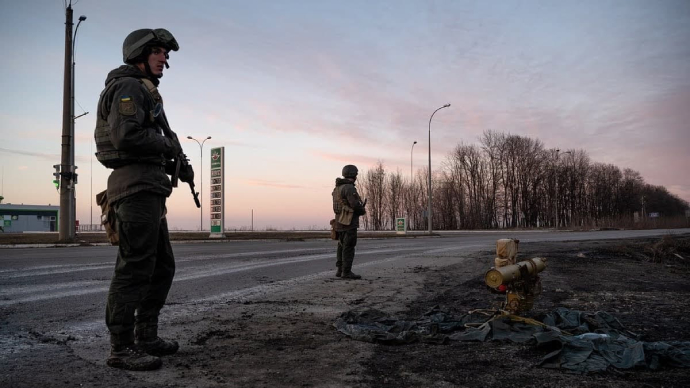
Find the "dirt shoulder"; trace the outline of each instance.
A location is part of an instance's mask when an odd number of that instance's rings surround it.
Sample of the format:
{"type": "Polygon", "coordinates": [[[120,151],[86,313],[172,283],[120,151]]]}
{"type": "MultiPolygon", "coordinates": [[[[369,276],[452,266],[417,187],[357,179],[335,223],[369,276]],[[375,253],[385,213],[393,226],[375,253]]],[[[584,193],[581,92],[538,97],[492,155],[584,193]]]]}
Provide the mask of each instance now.
{"type": "MultiPolygon", "coordinates": [[[[642,341],[690,341],[690,327],[687,278],[690,273],[690,237],[679,238],[527,244],[520,246],[520,257],[548,257],[548,266],[542,277],[544,291],[528,316],[538,319],[559,306],[587,312],[605,311],[614,315],[628,330],[641,335],[642,341]]],[[[446,345],[375,346],[374,355],[365,365],[369,385],[385,387],[408,386],[476,386],[495,387],[518,386],[579,387],[647,387],[651,386],[678,387],[690,386],[690,374],[687,369],[666,368],[658,371],[640,370],[612,370],[604,374],[587,376],[570,374],[562,370],[543,369],[536,366],[545,354],[532,346],[498,342],[476,343],[452,342],[446,345]]],[[[491,298],[484,289],[482,277],[476,276],[464,282],[457,281],[464,265],[430,271],[425,280],[422,296],[411,305],[403,318],[414,319],[438,304],[445,311],[460,315],[469,310],[488,307],[491,298]]],[[[500,305],[501,297],[497,298],[492,306],[500,305]]],[[[492,256],[488,251],[485,260],[492,256]]]]}
{"type": "MultiPolygon", "coordinates": [[[[195,348],[186,360],[176,358],[169,367],[189,370],[183,375],[206,379],[207,386],[219,385],[288,387],[301,386],[444,387],[464,386],[475,387],[537,386],[562,387],[599,386],[603,387],[690,386],[690,375],[686,369],[614,371],[602,375],[582,376],[535,366],[545,354],[528,345],[496,342],[480,343],[451,342],[445,345],[414,344],[401,346],[390,346],[354,341],[336,332],[332,325],[335,317],[345,310],[374,307],[400,318],[415,319],[436,305],[449,312],[460,314],[476,308],[486,308],[499,303],[501,298],[488,293],[482,282],[487,263],[493,261],[494,251],[488,251],[481,255],[453,260],[461,264],[434,266],[410,265],[400,273],[382,272],[365,274],[367,280],[347,282],[328,279],[305,295],[288,293],[277,299],[260,299],[226,307],[229,314],[219,312],[191,342],[195,348]]],[[[690,273],[690,238],[686,237],[663,248],[657,239],[626,241],[546,243],[522,245],[520,257],[547,257],[550,265],[543,277],[544,291],[530,315],[535,317],[561,306],[584,311],[606,311],[615,315],[629,330],[641,334],[644,341],[690,340],[690,321],[687,316],[688,296],[687,277],[690,273]],[[687,259],[674,258],[673,252],[687,259]]]]}
{"type": "MultiPolygon", "coordinates": [[[[104,365],[107,348],[105,332],[100,339],[75,338],[58,343],[47,341],[51,347],[37,348],[12,371],[5,367],[0,380],[15,386],[170,387],[477,387],[535,386],[544,387],[673,387],[690,386],[690,374],[687,369],[637,370],[613,371],[597,375],[577,375],[536,366],[545,354],[531,346],[499,342],[450,342],[444,345],[416,344],[389,346],[352,340],[336,331],[332,324],[343,311],[361,308],[376,308],[399,318],[414,319],[435,306],[458,315],[477,308],[490,308],[500,302],[500,297],[489,293],[483,284],[483,276],[494,257],[493,246],[485,251],[465,257],[436,255],[424,261],[415,256],[396,267],[357,268],[366,278],[358,281],[345,281],[323,276],[307,280],[307,286],[291,287],[273,283],[273,291],[209,304],[203,314],[185,314],[187,305],[170,305],[164,311],[164,335],[179,339],[182,346],[178,354],[164,359],[164,367],[160,371],[135,373],[113,370],[104,365]]],[[[538,317],[560,306],[589,312],[606,311],[616,316],[627,329],[642,335],[644,341],[690,341],[690,320],[687,315],[690,292],[687,279],[690,274],[690,235],[669,240],[651,239],[520,244],[519,258],[547,257],[548,266],[542,277],[544,291],[529,316],[538,317]]]]}

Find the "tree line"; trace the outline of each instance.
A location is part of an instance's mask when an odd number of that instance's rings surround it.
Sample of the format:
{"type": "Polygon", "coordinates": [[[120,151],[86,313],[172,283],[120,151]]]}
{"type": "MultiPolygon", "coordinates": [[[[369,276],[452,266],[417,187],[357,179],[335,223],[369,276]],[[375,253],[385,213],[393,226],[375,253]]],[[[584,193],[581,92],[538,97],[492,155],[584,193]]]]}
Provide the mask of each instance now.
{"type": "MultiPolygon", "coordinates": [[[[541,141],[526,137],[486,130],[480,138],[478,145],[459,144],[445,158],[440,169],[432,172],[432,228],[437,230],[560,227],[620,227],[649,222],[649,216],[659,215],[663,220],[675,219],[687,223],[685,213],[689,203],[668,192],[665,187],[646,184],[639,172],[627,168],[622,170],[615,165],[593,162],[584,150],[567,150],[547,149],[541,141]]],[[[394,230],[395,218],[406,216],[410,230],[427,230],[428,169],[419,169],[413,177],[406,177],[399,171],[388,171],[380,160],[374,167],[359,174],[357,184],[362,197],[367,199],[367,213],[361,220],[364,228],[370,230],[394,230]]]]}

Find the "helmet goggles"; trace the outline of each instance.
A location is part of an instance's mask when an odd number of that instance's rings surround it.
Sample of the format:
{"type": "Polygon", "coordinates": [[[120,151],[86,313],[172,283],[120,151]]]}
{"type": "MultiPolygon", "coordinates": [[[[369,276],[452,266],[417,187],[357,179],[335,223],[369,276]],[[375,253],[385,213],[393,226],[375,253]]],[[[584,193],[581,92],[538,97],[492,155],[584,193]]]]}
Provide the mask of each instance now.
{"type": "Polygon", "coordinates": [[[125,44],[123,51],[124,61],[127,62],[141,54],[143,50],[146,46],[160,46],[170,51],[179,51],[179,46],[173,35],[168,30],[161,28],[149,30],[143,37],[130,44],[125,44]]]}
{"type": "Polygon", "coordinates": [[[153,35],[153,41],[160,42],[163,46],[169,50],[174,51],[179,51],[179,46],[177,42],[171,33],[167,30],[162,28],[158,28],[151,31],[151,33],[149,33],[153,35]]]}

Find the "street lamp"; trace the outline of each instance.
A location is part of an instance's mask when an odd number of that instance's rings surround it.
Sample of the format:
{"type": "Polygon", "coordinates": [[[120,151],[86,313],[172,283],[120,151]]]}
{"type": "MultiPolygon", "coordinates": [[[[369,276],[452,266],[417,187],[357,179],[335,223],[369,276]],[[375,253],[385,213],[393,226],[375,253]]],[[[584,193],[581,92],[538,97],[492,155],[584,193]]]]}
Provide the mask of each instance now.
{"type": "Polygon", "coordinates": [[[413,154],[412,154],[414,147],[414,145],[417,144],[417,141],[414,141],[411,148],[411,166],[410,170],[412,172],[410,173],[411,179],[411,183],[412,185],[413,177],[413,160],[412,162],[413,154]]]}
{"type": "Polygon", "coordinates": [[[200,171],[200,188],[201,186],[200,192],[201,202],[200,200],[201,205],[200,210],[200,231],[203,231],[203,145],[205,141],[211,139],[210,135],[201,142],[191,136],[187,136],[187,138],[195,141],[199,144],[200,148],[200,164],[201,162],[200,171]]]}
{"type": "MultiPolygon", "coordinates": [[[[70,114],[71,118],[70,131],[71,142],[70,143],[70,165],[73,166],[74,178],[73,184],[76,184],[76,166],[74,165],[75,153],[75,122],[77,118],[88,114],[88,111],[78,116],[75,116],[75,110],[74,106],[75,102],[75,88],[76,44],[76,38],[79,26],[87,18],[85,15],[81,15],[75,28],[72,44],[72,55],[71,78],[71,91],[70,114]]],[[[76,191],[72,184],[72,191],[70,211],[70,225],[76,225],[76,191]]],[[[92,176],[91,175],[90,195],[90,203],[91,207],[90,212],[90,229],[93,222],[93,205],[92,182],[92,176]]],[[[91,162],[91,169],[90,176],[92,173],[92,159],[91,162]]]]}
{"type": "Polygon", "coordinates": [[[428,221],[428,231],[430,235],[432,232],[432,202],[431,169],[431,148],[430,129],[431,121],[435,113],[439,110],[445,108],[450,107],[450,104],[446,104],[441,107],[435,110],[432,114],[429,121],[429,134],[428,157],[429,161],[428,170],[428,215],[427,213],[428,221]]]}

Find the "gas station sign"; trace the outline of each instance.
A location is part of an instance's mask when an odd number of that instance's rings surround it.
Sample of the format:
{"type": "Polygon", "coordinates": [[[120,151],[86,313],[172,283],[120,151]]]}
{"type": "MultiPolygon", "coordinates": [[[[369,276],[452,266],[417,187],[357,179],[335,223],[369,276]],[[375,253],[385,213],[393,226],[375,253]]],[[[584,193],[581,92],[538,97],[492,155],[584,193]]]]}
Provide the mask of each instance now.
{"type": "Polygon", "coordinates": [[[211,177],[210,206],[210,229],[212,234],[218,234],[222,235],[224,231],[224,159],[224,147],[211,148],[211,162],[210,173],[211,177]]]}
{"type": "Polygon", "coordinates": [[[399,234],[406,234],[407,228],[406,218],[396,218],[396,233],[399,234]]]}

